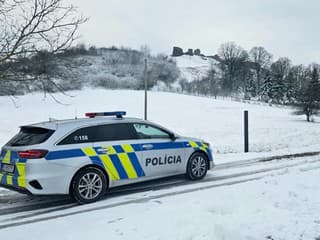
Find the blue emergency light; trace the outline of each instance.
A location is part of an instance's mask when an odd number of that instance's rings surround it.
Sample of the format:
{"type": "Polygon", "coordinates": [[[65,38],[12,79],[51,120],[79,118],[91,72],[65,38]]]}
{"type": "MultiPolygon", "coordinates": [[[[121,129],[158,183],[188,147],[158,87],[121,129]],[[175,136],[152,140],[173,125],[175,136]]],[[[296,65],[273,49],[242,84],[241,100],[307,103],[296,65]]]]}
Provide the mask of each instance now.
{"type": "Polygon", "coordinates": [[[122,118],[125,114],[126,116],[126,112],[124,111],[116,111],[112,112],[95,112],[85,113],[85,116],[91,118],[93,118],[97,116],[116,116],[118,118],[122,118]]]}

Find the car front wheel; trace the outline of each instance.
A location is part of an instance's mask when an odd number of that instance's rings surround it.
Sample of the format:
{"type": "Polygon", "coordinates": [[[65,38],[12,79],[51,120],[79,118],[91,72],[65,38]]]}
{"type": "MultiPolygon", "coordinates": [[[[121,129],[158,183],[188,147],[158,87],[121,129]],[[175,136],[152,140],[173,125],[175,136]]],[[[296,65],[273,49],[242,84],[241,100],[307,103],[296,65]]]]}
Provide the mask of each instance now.
{"type": "Polygon", "coordinates": [[[187,169],[187,177],[192,180],[198,180],[204,178],[207,173],[208,167],[208,161],[207,156],[203,153],[199,152],[195,152],[190,158],[188,162],[187,169]]]}
{"type": "Polygon", "coordinates": [[[82,170],[76,174],[72,182],[71,192],[70,192],[72,196],[78,203],[82,204],[91,203],[96,201],[100,199],[105,193],[107,186],[107,182],[105,174],[99,169],[91,167],[82,170]]]}

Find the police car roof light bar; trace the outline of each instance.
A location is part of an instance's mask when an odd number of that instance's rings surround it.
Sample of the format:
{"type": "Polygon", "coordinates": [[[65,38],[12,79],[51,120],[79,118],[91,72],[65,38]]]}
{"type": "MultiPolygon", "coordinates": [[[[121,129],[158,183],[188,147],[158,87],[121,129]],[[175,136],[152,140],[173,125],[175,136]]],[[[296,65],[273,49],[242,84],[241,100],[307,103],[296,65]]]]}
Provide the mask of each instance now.
{"type": "Polygon", "coordinates": [[[116,111],[112,112],[97,112],[85,113],[85,116],[91,118],[93,118],[97,116],[116,116],[118,118],[123,118],[123,116],[127,114],[126,113],[125,111],[116,111]]]}

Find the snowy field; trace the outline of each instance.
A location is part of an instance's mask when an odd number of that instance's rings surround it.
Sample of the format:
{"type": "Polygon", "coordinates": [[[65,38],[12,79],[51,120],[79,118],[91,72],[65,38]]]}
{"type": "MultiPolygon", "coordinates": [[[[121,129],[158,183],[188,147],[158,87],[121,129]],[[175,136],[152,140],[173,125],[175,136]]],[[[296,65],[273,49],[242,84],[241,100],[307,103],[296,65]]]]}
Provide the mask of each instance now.
{"type": "MultiPolygon", "coordinates": [[[[96,203],[84,206],[77,206],[61,211],[46,213],[46,209],[33,210],[26,219],[31,221],[40,217],[46,217],[50,219],[1,230],[1,226],[30,213],[24,212],[0,216],[0,239],[26,239],[35,240],[39,239],[52,240],[100,238],[105,236],[111,239],[156,239],[237,240],[241,239],[292,240],[320,240],[320,184],[319,180],[320,168],[319,155],[300,159],[290,159],[233,167],[227,164],[224,170],[221,166],[208,173],[207,182],[198,182],[189,185],[154,191],[150,191],[106,199],[96,203]],[[54,218],[65,214],[70,216],[54,218]],[[246,172],[251,174],[247,175],[238,175],[246,172]]],[[[182,135],[198,137],[209,141],[214,149],[215,161],[219,164],[260,157],[320,150],[319,138],[320,134],[319,120],[314,123],[307,123],[302,116],[291,115],[292,109],[251,104],[160,92],[149,92],[149,119],[178,132],[182,135]],[[243,154],[243,110],[249,110],[250,124],[250,145],[251,153],[243,154]]],[[[88,90],[69,92],[72,97],[68,97],[61,94],[54,95],[62,104],[57,104],[49,95],[45,99],[41,93],[18,97],[14,105],[8,97],[0,97],[1,122],[0,129],[0,145],[5,144],[18,130],[18,126],[46,120],[53,118],[60,119],[82,117],[85,112],[102,111],[127,110],[128,116],[143,117],[143,91],[88,90]]],[[[18,194],[0,189],[0,198],[23,198],[18,194]]]]}
{"type": "MultiPolygon", "coordinates": [[[[280,154],[320,150],[320,122],[308,123],[304,120],[304,116],[298,116],[292,115],[292,109],[249,104],[230,101],[216,100],[210,98],[189,96],[179,94],[160,92],[149,92],[149,119],[177,132],[182,135],[198,137],[210,142],[214,150],[217,163],[280,154]],[[243,154],[243,110],[249,110],[250,140],[250,154],[243,154]]],[[[16,107],[8,97],[0,97],[1,124],[0,129],[0,145],[5,144],[18,130],[18,126],[41,121],[46,121],[50,118],[61,119],[79,117],[83,117],[85,112],[123,110],[127,111],[128,116],[137,117],[143,117],[143,107],[144,95],[142,91],[110,90],[86,90],[69,92],[72,97],[65,96],[60,93],[54,96],[65,105],[57,104],[49,95],[45,99],[42,94],[33,94],[19,97],[16,101],[16,107]]]]}

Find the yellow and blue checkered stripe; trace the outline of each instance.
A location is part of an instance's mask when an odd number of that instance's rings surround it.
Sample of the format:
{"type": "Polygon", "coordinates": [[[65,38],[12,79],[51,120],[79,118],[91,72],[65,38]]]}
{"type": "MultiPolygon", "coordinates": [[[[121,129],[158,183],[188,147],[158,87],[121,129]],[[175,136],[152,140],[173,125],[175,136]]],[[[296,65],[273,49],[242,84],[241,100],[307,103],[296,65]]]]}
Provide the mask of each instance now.
{"type": "Polygon", "coordinates": [[[190,141],[189,144],[195,151],[202,151],[206,153],[209,159],[209,161],[213,161],[213,157],[210,149],[209,146],[202,142],[190,141]]]}
{"type": "Polygon", "coordinates": [[[5,172],[0,172],[0,183],[4,185],[8,185],[10,186],[22,188],[26,188],[25,170],[26,160],[27,159],[22,159],[18,157],[18,153],[14,151],[3,149],[2,148],[0,155],[0,163],[15,165],[15,170],[13,174],[3,173],[5,172]]]}
{"type": "Polygon", "coordinates": [[[112,180],[129,179],[133,179],[145,176],[145,174],[139,162],[134,149],[131,144],[123,144],[125,145],[107,146],[103,147],[107,153],[99,153],[100,147],[94,147],[83,148],[82,151],[85,155],[90,158],[93,163],[102,167],[106,170],[109,176],[112,180]]]}

